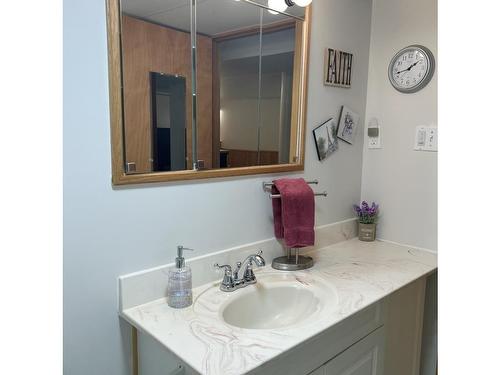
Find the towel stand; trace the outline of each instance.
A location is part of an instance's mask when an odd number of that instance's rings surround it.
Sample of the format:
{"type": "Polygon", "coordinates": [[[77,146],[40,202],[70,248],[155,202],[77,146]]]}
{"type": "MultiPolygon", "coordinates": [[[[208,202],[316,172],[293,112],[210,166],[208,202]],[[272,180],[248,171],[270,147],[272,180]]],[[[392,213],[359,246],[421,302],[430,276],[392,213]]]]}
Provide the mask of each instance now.
{"type": "Polygon", "coordinates": [[[299,249],[294,247],[294,256],[291,255],[291,248],[287,248],[287,255],[275,258],[272,263],[272,268],[279,270],[286,271],[294,271],[307,269],[313,266],[313,259],[308,256],[299,255],[299,249]]]}
{"type": "MultiPolygon", "coordinates": [[[[294,255],[292,255],[292,248],[287,248],[287,255],[275,258],[272,263],[272,268],[283,271],[294,271],[307,269],[312,267],[314,262],[312,258],[308,256],[299,255],[299,248],[293,248],[294,252],[294,255]]],[[[263,187],[264,191],[268,191],[275,184],[272,182],[263,182],[263,187]]],[[[269,194],[270,199],[281,198],[281,194],[269,194]]],[[[319,181],[316,179],[309,181],[305,181],[309,184],[319,184],[319,181]]],[[[327,196],[327,192],[325,191],[320,193],[314,193],[315,196],[327,196]]]]}

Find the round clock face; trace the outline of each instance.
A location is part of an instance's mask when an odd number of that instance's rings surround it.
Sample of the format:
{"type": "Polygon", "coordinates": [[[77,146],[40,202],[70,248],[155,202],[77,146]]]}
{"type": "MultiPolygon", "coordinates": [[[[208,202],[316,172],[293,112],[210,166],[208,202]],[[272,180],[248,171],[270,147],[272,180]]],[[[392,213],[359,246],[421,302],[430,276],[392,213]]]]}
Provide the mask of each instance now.
{"type": "Polygon", "coordinates": [[[432,53],[425,47],[416,45],[407,47],[398,52],[392,59],[390,63],[388,72],[390,81],[394,88],[399,91],[405,93],[412,93],[417,91],[424,87],[431,79],[434,71],[434,59],[432,53]]]}

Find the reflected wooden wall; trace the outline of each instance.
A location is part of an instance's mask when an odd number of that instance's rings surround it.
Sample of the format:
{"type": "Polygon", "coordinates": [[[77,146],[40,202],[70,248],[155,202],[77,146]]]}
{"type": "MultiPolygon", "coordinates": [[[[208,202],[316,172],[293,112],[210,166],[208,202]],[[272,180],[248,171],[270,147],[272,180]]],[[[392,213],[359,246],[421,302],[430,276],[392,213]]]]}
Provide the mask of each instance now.
{"type": "Polygon", "coordinates": [[[260,150],[260,162],[258,162],[258,155],[257,151],[253,150],[248,150],[228,149],[228,163],[230,168],[243,167],[247,167],[259,165],[268,165],[279,164],[279,155],[278,151],[270,151],[260,150]]]}
{"type": "MultiPolygon", "coordinates": [[[[125,152],[126,162],[136,162],[136,172],[144,173],[153,171],[150,160],[152,152],[151,137],[151,105],[150,72],[159,72],[182,75],[186,78],[186,121],[187,133],[186,146],[188,161],[187,168],[191,169],[192,164],[191,147],[191,69],[190,34],[147,22],[128,16],[122,16],[122,39],[124,102],[125,152]]],[[[198,36],[198,60],[197,64],[198,72],[198,159],[204,160],[206,167],[211,168],[212,150],[212,39],[204,36],[198,36]]]]}

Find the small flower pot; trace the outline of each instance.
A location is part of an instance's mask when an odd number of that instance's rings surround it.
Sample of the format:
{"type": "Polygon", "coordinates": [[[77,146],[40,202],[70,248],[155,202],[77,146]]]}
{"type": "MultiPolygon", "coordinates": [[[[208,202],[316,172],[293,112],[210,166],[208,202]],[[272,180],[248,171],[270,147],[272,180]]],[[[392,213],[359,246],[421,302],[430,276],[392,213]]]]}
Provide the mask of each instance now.
{"type": "Polygon", "coordinates": [[[360,241],[374,241],[376,237],[376,223],[370,224],[359,223],[358,232],[358,237],[360,241]]]}

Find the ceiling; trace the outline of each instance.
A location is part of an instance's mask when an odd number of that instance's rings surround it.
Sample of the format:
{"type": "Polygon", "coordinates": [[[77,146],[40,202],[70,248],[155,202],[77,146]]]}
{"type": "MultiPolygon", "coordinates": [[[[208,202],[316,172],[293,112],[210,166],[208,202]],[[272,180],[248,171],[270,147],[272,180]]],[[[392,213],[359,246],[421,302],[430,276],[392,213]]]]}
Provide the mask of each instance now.
{"type": "MultiPolygon", "coordinates": [[[[267,24],[288,19],[291,17],[281,14],[273,15],[266,10],[244,1],[230,0],[197,0],[197,32],[211,36],[221,33],[259,25],[261,9],[263,10],[263,23],[267,24]]],[[[155,23],[186,31],[190,31],[190,0],[121,0],[121,10],[125,14],[155,23]]],[[[286,11],[300,17],[304,17],[304,8],[294,6],[286,11]]],[[[262,4],[267,4],[267,0],[253,0],[262,4]]]]}

